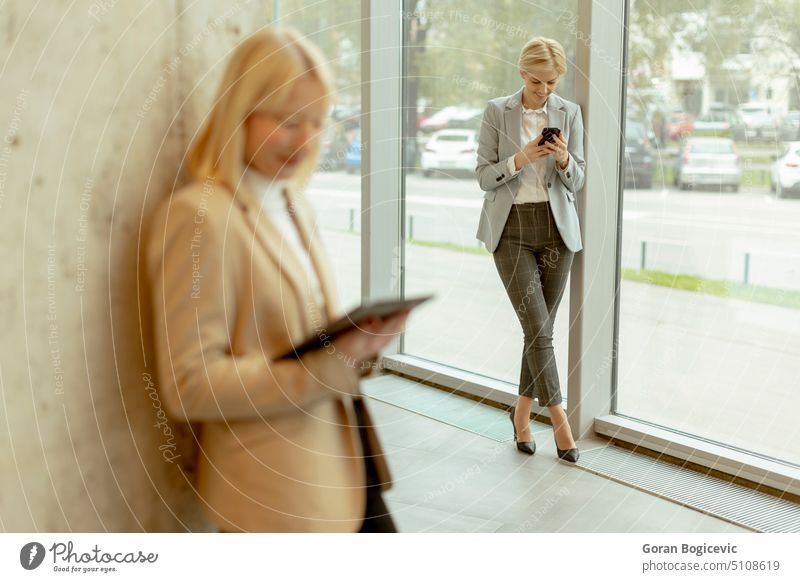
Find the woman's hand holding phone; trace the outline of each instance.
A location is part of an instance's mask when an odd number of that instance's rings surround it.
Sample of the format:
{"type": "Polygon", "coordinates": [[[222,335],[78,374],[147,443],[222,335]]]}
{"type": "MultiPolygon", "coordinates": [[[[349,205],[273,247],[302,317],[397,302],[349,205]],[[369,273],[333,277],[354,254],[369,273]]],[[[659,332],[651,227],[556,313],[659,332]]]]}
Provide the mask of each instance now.
{"type": "Polygon", "coordinates": [[[566,141],[558,128],[544,128],[539,136],[527,143],[520,152],[515,155],[514,161],[516,170],[520,170],[524,165],[547,155],[552,155],[560,166],[565,166],[568,161],[568,154],[566,141]]]}
{"type": "Polygon", "coordinates": [[[553,156],[560,168],[565,168],[569,160],[568,145],[562,134],[560,132],[549,134],[553,141],[546,141],[543,147],[547,148],[548,153],[553,156]]]}
{"type": "Polygon", "coordinates": [[[522,150],[517,153],[514,158],[515,168],[516,170],[520,170],[525,164],[530,163],[551,153],[547,147],[547,143],[541,146],[537,145],[540,137],[526,143],[522,150]]]}

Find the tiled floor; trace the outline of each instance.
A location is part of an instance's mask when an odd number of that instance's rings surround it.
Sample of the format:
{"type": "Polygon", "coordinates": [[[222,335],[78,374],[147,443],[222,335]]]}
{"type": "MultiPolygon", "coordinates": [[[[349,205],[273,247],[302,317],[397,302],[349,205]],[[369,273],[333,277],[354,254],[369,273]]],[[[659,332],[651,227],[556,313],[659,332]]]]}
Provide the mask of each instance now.
{"type": "MultiPolygon", "coordinates": [[[[499,442],[371,398],[369,404],[394,476],[394,487],[385,495],[400,532],[745,532],[749,530],[604,478],[557,459],[551,431],[537,434],[537,453],[531,457],[517,452],[512,442],[499,442]]],[[[602,439],[588,439],[578,443],[582,451],[607,444],[602,439]]]]}

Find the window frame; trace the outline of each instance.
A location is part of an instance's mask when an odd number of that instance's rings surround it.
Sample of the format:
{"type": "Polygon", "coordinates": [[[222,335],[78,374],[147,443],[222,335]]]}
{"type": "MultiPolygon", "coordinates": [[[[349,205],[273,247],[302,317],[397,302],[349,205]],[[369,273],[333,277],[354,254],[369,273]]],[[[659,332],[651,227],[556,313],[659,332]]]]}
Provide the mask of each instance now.
{"type": "MultiPolygon", "coordinates": [[[[624,142],[627,30],[629,1],[611,0],[601,3],[579,2],[576,36],[576,101],[581,105],[585,129],[586,184],[577,201],[585,248],[575,256],[570,282],[567,400],[571,427],[576,438],[600,435],[653,450],[795,494],[800,494],[800,469],[748,453],[726,448],[715,443],[616,414],[617,367],[621,260],[624,142]],[[607,34],[616,29],[620,34],[607,34]]],[[[402,176],[402,126],[399,113],[402,107],[403,1],[362,0],[363,30],[362,91],[364,142],[362,169],[362,299],[400,298],[403,294],[405,255],[405,195],[402,176]]],[[[504,405],[513,404],[516,386],[470,372],[402,353],[402,344],[398,341],[385,352],[381,362],[388,370],[504,405]]],[[[546,416],[548,410],[537,407],[535,412],[546,416]]]]}

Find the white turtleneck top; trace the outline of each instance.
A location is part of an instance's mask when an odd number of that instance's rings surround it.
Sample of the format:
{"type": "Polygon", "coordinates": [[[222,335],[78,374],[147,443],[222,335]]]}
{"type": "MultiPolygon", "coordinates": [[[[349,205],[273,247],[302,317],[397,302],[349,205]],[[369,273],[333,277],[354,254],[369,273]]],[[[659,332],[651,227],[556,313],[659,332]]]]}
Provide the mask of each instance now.
{"type": "Polygon", "coordinates": [[[246,168],[244,176],[244,180],[253,193],[260,199],[262,207],[272,223],[276,226],[281,234],[284,243],[279,250],[280,257],[284,257],[284,253],[293,253],[305,270],[309,284],[309,291],[319,307],[324,306],[324,299],[318,277],[312,263],[308,248],[304,245],[290,212],[287,199],[283,191],[288,188],[288,181],[271,179],[252,168],[246,168]]]}

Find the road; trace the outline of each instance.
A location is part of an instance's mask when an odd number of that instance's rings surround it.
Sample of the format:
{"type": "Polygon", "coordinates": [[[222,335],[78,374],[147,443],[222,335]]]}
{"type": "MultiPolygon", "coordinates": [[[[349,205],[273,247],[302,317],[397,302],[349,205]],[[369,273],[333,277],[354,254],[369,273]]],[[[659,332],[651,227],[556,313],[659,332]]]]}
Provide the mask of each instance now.
{"type": "MultiPolygon", "coordinates": [[[[626,190],[623,195],[622,264],[624,268],[645,268],[669,273],[695,275],[710,279],[744,282],[783,289],[800,289],[800,199],[777,199],[765,189],[743,187],[739,193],[704,191],[682,191],[670,188],[654,190],[626,190]]],[[[480,189],[472,179],[442,179],[408,175],[406,185],[407,236],[412,239],[456,244],[468,247],[480,246],[474,237],[482,200],[480,189]]],[[[321,227],[338,230],[360,230],[360,176],[341,173],[317,173],[310,184],[309,195],[318,210],[321,227]]],[[[608,200],[617,193],[607,193],[608,200]]]]}

